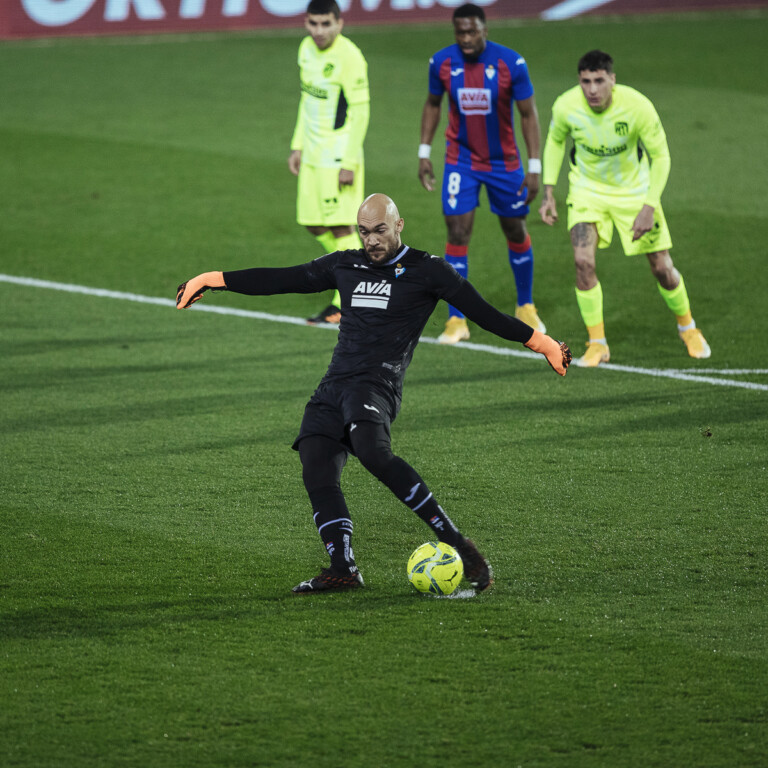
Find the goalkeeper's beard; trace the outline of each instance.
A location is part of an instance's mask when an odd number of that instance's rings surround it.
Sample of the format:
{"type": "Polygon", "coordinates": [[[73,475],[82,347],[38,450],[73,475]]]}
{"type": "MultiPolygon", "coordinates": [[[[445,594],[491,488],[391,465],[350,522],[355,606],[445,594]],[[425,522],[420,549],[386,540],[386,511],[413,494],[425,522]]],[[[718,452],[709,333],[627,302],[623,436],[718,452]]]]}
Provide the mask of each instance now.
{"type": "Polygon", "coordinates": [[[400,247],[400,242],[391,248],[387,249],[376,249],[370,250],[366,248],[366,255],[368,259],[372,264],[379,265],[386,263],[393,259],[400,247]]]}

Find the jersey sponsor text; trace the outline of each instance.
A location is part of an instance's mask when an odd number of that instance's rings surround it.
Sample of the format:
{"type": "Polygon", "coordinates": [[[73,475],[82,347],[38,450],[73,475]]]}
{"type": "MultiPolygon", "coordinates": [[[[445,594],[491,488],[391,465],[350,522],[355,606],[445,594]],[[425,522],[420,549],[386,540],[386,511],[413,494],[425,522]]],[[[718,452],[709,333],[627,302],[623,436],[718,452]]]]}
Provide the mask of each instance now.
{"type": "Polygon", "coordinates": [[[388,306],[392,285],[385,280],[378,282],[360,281],[354,290],[351,299],[351,306],[356,307],[364,307],[382,309],[386,309],[388,306]]]}
{"type": "Polygon", "coordinates": [[[309,83],[301,82],[301,91],[307,94],[316,98],[323,99],[329,99],[329,94],[327,89],[321,88],[313,85],[309,83]]]}
{"type": "Polygon", "coordinates": [[[486,115],[491,113],[492,109],[492,94],[490,89],[486,88],[458,88],[458,103],[460,111],[466,115],[486,115]]]}
{"type": "Polygon", "coordinates": [[[600,157],[609,157],[618,155],[627,150],[627,145],[623,144],[618,146],[610,146],[602,145],[599,147],[592,147],[586,144],[580,144],[581,147],[591,154],[600,157]]]}

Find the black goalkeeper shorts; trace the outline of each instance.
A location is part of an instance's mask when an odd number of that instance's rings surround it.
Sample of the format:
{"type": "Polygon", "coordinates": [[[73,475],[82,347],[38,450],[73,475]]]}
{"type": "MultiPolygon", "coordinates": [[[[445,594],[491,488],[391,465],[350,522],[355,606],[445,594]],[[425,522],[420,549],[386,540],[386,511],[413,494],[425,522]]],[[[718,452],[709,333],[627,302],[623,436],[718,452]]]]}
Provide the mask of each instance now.
{"type": "Polygon", "coordinates": [[[350,426],[359,421],[366,421],[382,424],[389,436],[391,423],[396,417],[400,409],[401,397],[394,386],[385,380],[374,378],[349,378],[322,382],[318,387],[306,406],[299,433],[292,446],[297,451],[299,443],[303,438],[314,435],[322,435],[337,441],[352,453],[349,437],[350,426]]]}

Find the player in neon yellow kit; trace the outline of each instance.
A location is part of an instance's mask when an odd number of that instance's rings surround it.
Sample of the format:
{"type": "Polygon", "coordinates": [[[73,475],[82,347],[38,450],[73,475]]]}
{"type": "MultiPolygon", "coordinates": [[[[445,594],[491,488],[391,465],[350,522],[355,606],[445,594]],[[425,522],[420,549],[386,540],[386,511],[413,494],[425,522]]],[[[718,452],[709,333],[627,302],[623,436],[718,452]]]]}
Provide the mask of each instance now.
{"type": "Polygon", "coordinates": [[[594,367],[611,359],[604,328],[602,288],[596,274],[596,248],[608,248],[616,227],[626,256],[646,254],[662,296],[677,319],[678,331],[692,358],[708,358],[711,354],[709,346],[693,320],[685,284],[669,253],[672,244],[660,200],[669,174],[671,162],[664,129],[653,105],[646,97],[630,87],[616,84],[612,57],[596,49],[584,55],[578,63],[579,84],[563,94],[555,101],[543,159],[544,198],[539,211],[544,222],[552,226],[558,218],[553,191],[565,153],[567,136],[571,136],[574,145],[570,157],[568,208],[568,226],[574,251],[577,302],[589,334],[586,354],[573,362],[583,367],[594,367]]]}
{"type": "MultiPolygon", "coordinates": [[[[364,198],[364,167],[363,144],[369,121],[369,90],[366,61],[358,47],[342,34],[343,22],[336,0],[310,0],[304,24],[309,34],[299,45],[298,59],[302,94],[288,162],[290,171],[298,177],[297,222],[306,227],[327,253],[361,247],[355,224],[358,209],[364,198]]],[[[313,323],[338,323],[340,316],[338,291],[331,304],[307,322],[313,323]]]]}

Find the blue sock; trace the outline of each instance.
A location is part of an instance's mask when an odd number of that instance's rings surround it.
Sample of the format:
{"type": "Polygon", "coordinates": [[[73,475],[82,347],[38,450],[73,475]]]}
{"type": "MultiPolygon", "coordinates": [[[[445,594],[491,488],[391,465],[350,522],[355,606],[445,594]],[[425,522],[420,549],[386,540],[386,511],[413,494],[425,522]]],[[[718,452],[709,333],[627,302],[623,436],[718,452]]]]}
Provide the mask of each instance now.
{"type": "Polygon", "coordinates": [[[517,292],[517,306],[533,303],[532,292],[534,259],[530,236],[526,234],[526,238],[523,243],[515,243],[508,241],[508,248],[510,265],[513,271],[517,292]]]}
{"type": "MultiPolygon", "coordinates": [[[[445,255],[445,259],[462,277],[466,279],[468,275],[468,263],[467,256],[468,246],[459,246],[446,244],[445,255]]],[[[449,304],[449,317],[456,317],[463,318],[464,316],[460,311],[449,304]]]]}

